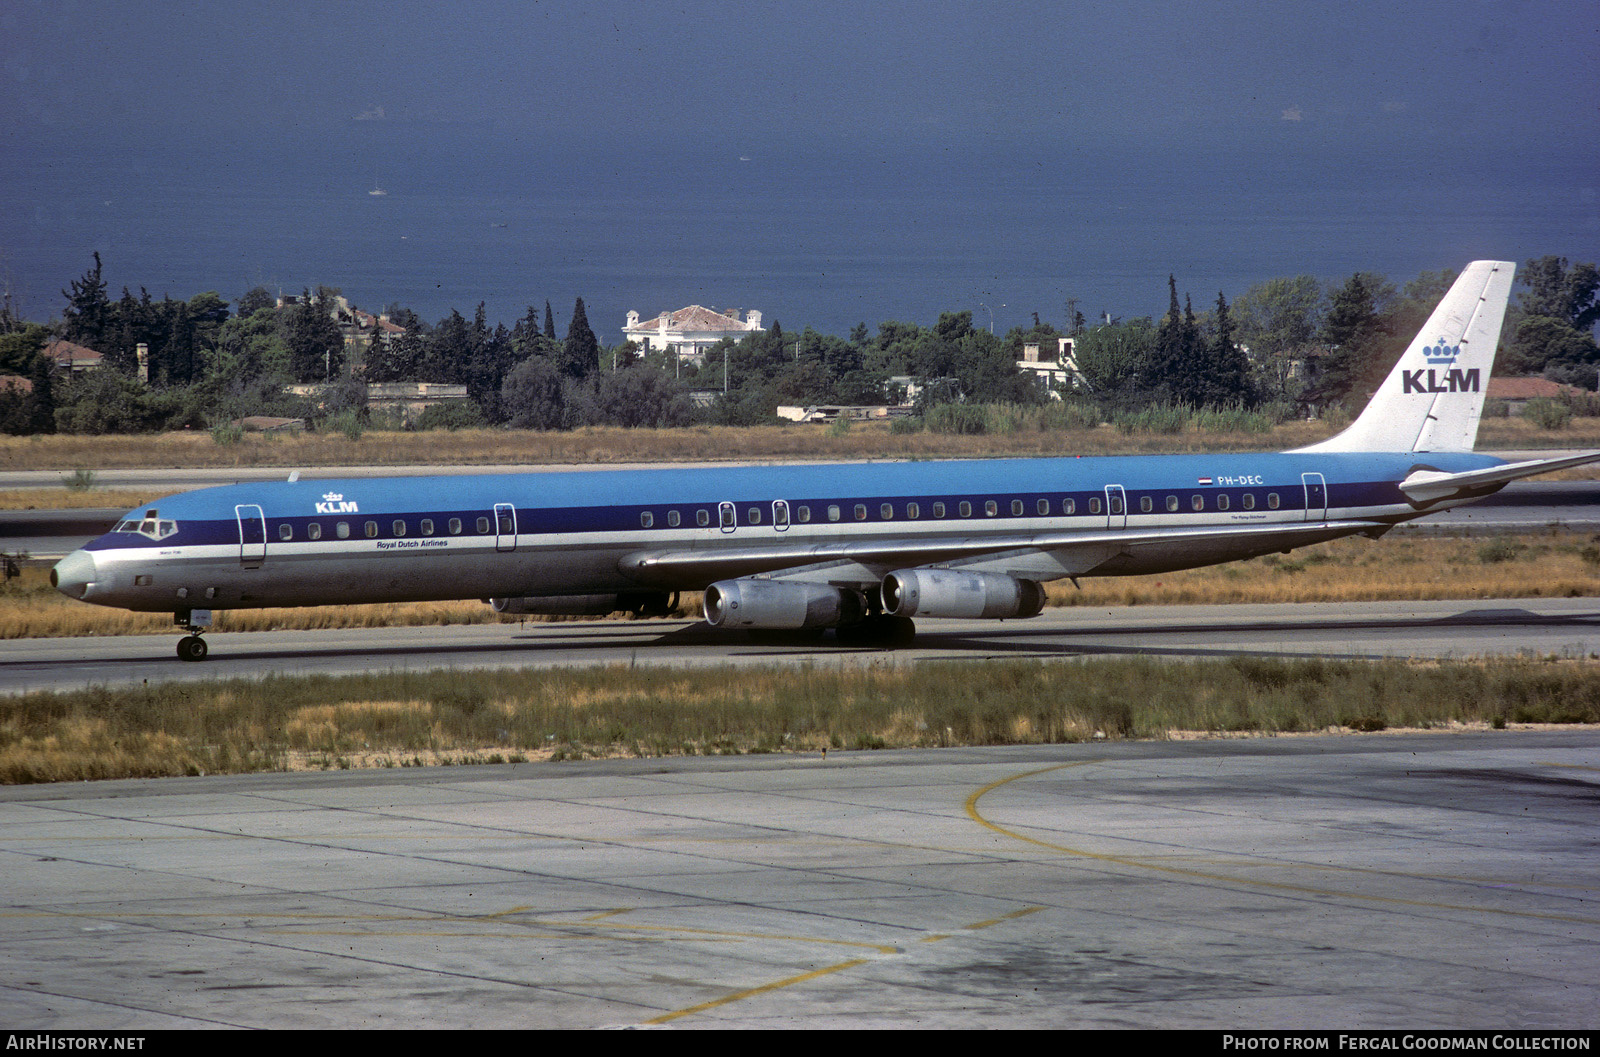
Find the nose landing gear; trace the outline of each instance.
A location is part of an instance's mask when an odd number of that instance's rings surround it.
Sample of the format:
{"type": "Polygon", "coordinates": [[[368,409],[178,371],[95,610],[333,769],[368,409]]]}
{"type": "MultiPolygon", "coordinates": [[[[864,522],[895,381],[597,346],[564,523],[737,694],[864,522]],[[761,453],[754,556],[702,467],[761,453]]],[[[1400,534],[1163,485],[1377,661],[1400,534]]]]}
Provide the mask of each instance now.
{"type": "Polygon", "coordinates": [[[201,637],[204,631],[212,622],[212,612],[208,610],[182,610],[174,613],[174,624],[182,627],[190,634],[178,641],[176,649],[177,656],[183,661],[203,661],[208,655],[208,645],[201,637]]]}

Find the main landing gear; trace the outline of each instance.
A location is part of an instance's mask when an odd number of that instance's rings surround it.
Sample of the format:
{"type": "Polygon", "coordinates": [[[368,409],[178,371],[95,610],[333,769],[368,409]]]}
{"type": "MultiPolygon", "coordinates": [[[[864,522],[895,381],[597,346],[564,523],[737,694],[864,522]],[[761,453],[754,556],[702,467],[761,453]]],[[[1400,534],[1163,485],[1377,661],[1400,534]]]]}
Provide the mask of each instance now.
{"type": "Polygon", "coordinates": [[[201,636],[212,620],[211,610],[188,610],[174,612],[174,624],[183,627],[189,634],[177,642],[176,653],[181,660],[195,662],[204,660],[208,653],[208,645],[201,636]]]}
{"type": "Polygon", "coordinates": [[[915,638],[915,624],[909,617],[887,615],[880,612],[871,614],[856,624],[839,626],[836,630],[836,639],[843,645],[897,648],[910,646],[915,638]]]}

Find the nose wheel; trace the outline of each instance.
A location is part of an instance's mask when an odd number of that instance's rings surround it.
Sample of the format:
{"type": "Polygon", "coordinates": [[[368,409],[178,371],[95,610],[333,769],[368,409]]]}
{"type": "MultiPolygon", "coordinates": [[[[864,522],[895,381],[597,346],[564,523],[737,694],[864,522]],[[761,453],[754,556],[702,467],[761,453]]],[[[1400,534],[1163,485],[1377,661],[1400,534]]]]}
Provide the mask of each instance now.
{"type": "Polygon", "coordinates": [[[208,653],[208,645],[199,634],[192,634],[179,640],[176,648],[177,656],[184,661],[200,661],[205,659],[208,653]]]}

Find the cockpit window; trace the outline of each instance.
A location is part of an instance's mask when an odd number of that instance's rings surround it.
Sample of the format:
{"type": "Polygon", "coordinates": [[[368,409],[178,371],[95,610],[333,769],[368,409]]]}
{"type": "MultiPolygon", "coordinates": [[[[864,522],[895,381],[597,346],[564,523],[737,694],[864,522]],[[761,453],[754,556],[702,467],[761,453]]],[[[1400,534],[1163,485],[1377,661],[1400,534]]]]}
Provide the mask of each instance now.
{"type": "Polygon", "coordinates": [[[114,532],[136,533],[157,540],[165,539],[177,532],[176,522],[171,520],[146,518],[144,519],[131,519],[122,521],[112,528],[114,532]]]}

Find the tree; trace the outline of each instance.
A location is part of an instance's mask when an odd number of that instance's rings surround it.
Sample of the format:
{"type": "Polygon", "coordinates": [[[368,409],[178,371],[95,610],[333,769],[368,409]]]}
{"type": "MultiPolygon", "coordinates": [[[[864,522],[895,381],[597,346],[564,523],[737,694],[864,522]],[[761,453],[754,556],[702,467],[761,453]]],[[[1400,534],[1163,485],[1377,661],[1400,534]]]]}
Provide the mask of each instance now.
{"type": "Polygon", "coordinates": [[[274,309],[276,303],[273,294],[265,287],[259,285],[254,287],[239,298],[236,303],[238,316],[247,317],[258,311],[274,309]]]}
{"type": "Polygon", "coordinates": [[[1319,337],[1330,349],[1322,364],[1320,374],[1309,393],[1318,402],[1337,402],[1368,384],[1385,366],[1378,360],[1379,344],[1384,334],[1370,277],[1356,272],[1332,295],[1319,337]]]}
{"type": "Polygon", "coordinates": [[[508,374],[501,388],[500,403],[508,425],[513,428],[547,430],[561,428],[564,424],[566,405],[562,375],[547,358],[531,357],[519,364],[508,374]]]}
{"type": "Polygon", "coordinates": [[[546,301],[544,316],[544,328],[543,333],[545,337],[553,341],[556,337],[555,326],[550,301],[546,301]]]}
{"type": "Polygon", "coordinates": [[[1215,333],[1210,346],[1208,362],[1205,366],[1208,388],[1204,404],[1219,407],[1235,404],[1250,404],[1254,402],[1248,358],[1235,340],[1228,303],[1220,291],[1214,321],[1215,333]]]}
{"type": "Polygon", "coordinates": [[[1249,348],[1255,363],[1258,381],[1267,392],[1276,396],[1291,396],[1291,378],[1297,364],[1309,360],[1320,325],[1323,296],[1320,283],[1312,275],[1272,279],[1254,286],[1232,303],[1231,312],[1239,342],[1249,348]]]}
{"type": "Polygon", "coordinates": [[[1156,327],[1147,317],[1129,321],[1095,326],[1076,339],[1075,357],[1079,370],[1091,392],[1100,397],[1143,393],[1151,388],[1156,334],[1156,327]]]}
{"type": "Polygon", "coordinates": [[[1600,316],[1600,273],[1592,262],[1569,266],[1567,259],[1549,256],[1527,262],[1521,276],[1528,289],[1521,295],[1512,338],[1500,366],[1503,373],[1543,373],[1548,377],[1562,376],[1561,380],[1580,379],[1586,387],[1595,384],[1600,355],[1592,330],[1600,316]]]}
{"type": "Polygon", "coordinates": [[[80,279],[70,282],[70,291],[61,291],[69,304],[63,313],[63,336],[66,340],[97,350],[104,338],[110,315],[110,305],[106,292],[106,285],[102,278],[102,264],[98,251],[93,253],[94,267],[80,279]]]}
{"type": "Polygon", "coordinates": [[[323,288],[319,288],[318,294],[314,299],[308,290],[293,308],[285,314],[283,339],[290,352],[291,370],[296,381],[305,383],[326,381],[340,374],[343,368],[343,336],[334,320],[323,288]]]}
{"type": "Polygon", "coordinates": [[[560,367],[561,372],[569,378],[581,379],[596,371],[599,365],[600,345],[587,320],[583,298],[577,297],[573,314],[563,346],[560,367]]]}

